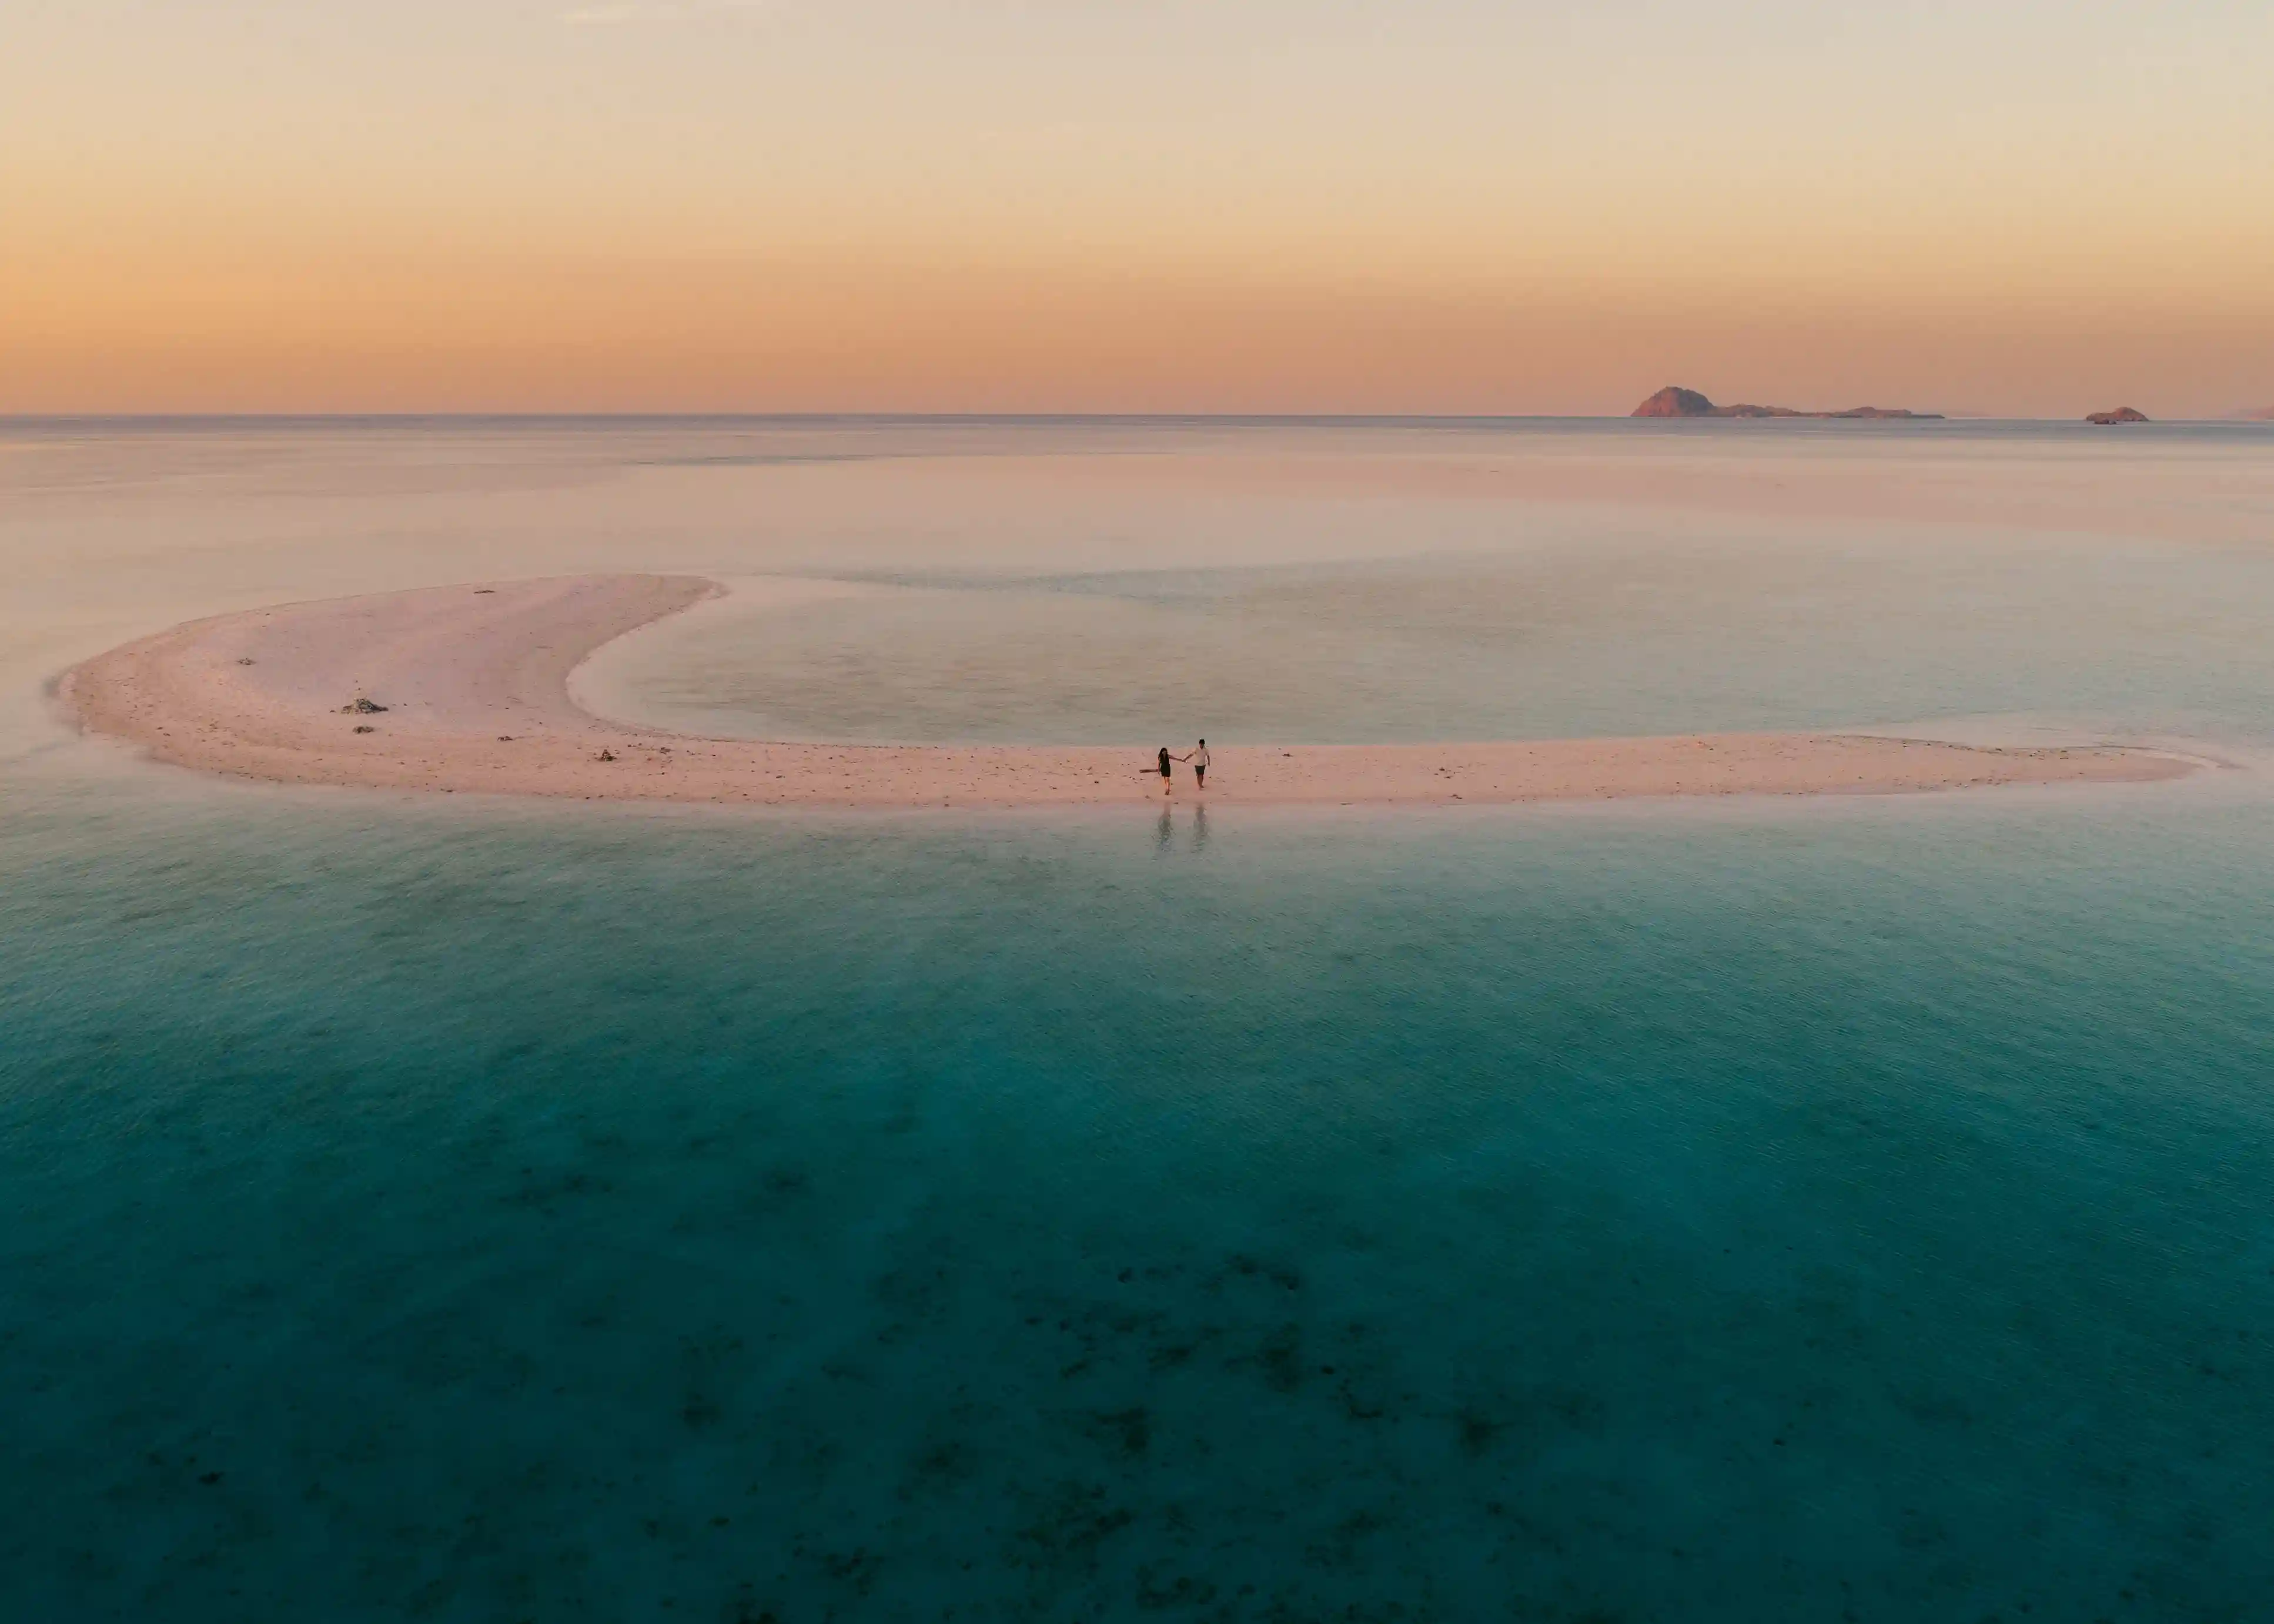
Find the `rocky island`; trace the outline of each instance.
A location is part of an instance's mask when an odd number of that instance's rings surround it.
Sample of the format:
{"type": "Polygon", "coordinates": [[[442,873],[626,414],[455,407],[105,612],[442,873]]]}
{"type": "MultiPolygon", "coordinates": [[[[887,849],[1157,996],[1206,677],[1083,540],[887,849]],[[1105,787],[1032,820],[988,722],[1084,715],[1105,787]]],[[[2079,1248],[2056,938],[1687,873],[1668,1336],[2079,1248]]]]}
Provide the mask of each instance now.
{"type": "Polygon", "coordinates": [[[2108,425],[2146,423],[2151,421],[2144,414],[2131,407],[2123,407],[2112,410],[2090,413],[2085,420],[2090,425],[2108,425]]]}
{"type": "Polygon", "coordinates": [[[1675,387],[1662,388],[1641,403],[1630,415],[1636,417],[1686,418],[1700,417],[1749,418],[1882,419],[1939,420],[1943,415],[1866,406],[1835,411],[1805,411],[1791,408],[1746,403],[1720,406],[1698,391],[1675,387]]]}

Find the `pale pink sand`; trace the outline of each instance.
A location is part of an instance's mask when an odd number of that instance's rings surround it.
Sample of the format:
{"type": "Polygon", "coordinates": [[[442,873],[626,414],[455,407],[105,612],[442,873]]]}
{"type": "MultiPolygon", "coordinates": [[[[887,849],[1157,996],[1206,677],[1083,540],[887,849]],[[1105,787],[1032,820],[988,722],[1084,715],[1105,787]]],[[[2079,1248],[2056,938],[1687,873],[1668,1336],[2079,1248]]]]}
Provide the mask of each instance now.
{"type": "MultiPolygon", "coordinates": [[[[1148,747],[863,746],[711,740],[608,723],[576,709],[567,694],[568,672],[599,644],[717,592],[706,580],[662,575],[595,575],[435,589],[287,605],[193,622],[108,652],[72,670],[58,691],[88,729],[134,741],[166,763],[281,782],[606,799],[899,808],[1141,803],[1163,798],[1148,747]],[[388,707],[379,715],[343,711],[360,697],[388,707]]],[[[1218,748],[1207,800],[1241,804],[1440,804],[1739,793],[1901,793],[1994,785],[2131,782],[2178,777],[2190,764],[2165,756],[2113,748],[1993,749],[1862,735],[1792,733],[1462,744],[1218,748]]],[[[1179,767],[1177,798],[1195,797],[1189,776],[1179,767]]]]}

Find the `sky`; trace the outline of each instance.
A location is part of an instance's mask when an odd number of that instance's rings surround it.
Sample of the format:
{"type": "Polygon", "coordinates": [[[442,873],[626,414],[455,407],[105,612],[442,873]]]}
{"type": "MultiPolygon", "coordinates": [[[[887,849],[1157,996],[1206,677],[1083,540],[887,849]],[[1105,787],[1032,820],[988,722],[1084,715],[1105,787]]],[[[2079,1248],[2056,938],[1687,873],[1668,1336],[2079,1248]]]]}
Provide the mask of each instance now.
{"type": "Polygon", "coordinates": [[[1669,382],[1730,400],[2065,417],[2124,403],[2167,417],[2274,406],[2274,6],[2264,0],[0,0],[0,412],[543,410],[1619,412],[1669,382]]]}

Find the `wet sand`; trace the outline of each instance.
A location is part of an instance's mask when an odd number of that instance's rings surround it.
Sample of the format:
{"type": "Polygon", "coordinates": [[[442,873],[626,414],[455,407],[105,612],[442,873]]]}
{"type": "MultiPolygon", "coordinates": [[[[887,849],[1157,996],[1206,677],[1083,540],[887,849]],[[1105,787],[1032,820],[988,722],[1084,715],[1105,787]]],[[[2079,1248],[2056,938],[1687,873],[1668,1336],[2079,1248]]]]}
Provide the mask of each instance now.
{"type": "MultiPolygon", "coordinates": [[[[592,799],[868,808],[999,808],[1160,801],[1163,795],[1148,747],[794,744],[699,738],[606,721],[580,710],[568,695],[568,673],[602,643],[720,591],[712,582],[681,575],[599,575],[455,586],[278,606],[192,622],[113,650],[71,670],[57,695],[87,730],[137,743],[158,760],[190,768],[285,783],[592,799]]],[[[1663,796],[1916,793],[1992,786],[2140,782],[2180,777],[2194,764],[2177,756],[2125,748],[1992,748],[1854,733],[1735,733],[1677,737],[1358,746],[1229,745],[1214,748],[1208,801],[1246,805],[1454,805],[1663,796]]],[[[1198,798],[1187,770],[1178,767],[1174,796],[1198,798]]]]}

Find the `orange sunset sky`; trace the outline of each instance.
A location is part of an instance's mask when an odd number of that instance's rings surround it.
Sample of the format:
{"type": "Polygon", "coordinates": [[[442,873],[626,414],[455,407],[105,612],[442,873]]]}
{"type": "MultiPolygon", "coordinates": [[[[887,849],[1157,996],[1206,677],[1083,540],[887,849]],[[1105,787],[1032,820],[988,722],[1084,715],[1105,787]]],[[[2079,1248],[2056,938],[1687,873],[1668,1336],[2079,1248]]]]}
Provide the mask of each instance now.
{"type": "Polygon", "coordinates": [[[1357,0],[326,0],[313,4],[18,0],[0,9],[0,412],[272,410],[691,410],[1621,412],[1669,381],[1730,399],[2067,417],[2121,402],[2180,417],[2274,404],[2274,4],[1602,0],[1599,4],[1357,0]]]}

